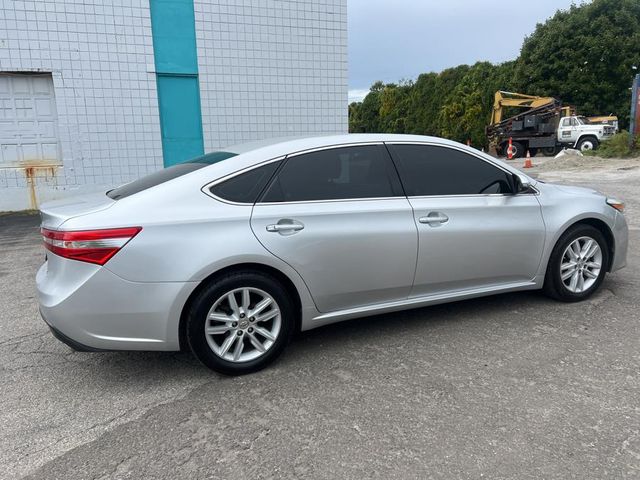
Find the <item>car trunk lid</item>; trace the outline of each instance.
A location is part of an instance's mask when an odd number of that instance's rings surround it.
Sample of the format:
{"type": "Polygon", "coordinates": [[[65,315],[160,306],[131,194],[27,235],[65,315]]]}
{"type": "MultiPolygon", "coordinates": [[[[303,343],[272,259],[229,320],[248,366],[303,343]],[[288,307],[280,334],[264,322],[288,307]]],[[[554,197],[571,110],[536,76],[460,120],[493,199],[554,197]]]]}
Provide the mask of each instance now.
{"type": "Polygon", "coordinates": [[[115,204],[115,200],[110,199],[105,193],[98,193],[43,203],[40,207],[40,211],[42,222],[42,227],[50,229],[58,229],[69,219],[97,212],[108,208],[115,204]]]}

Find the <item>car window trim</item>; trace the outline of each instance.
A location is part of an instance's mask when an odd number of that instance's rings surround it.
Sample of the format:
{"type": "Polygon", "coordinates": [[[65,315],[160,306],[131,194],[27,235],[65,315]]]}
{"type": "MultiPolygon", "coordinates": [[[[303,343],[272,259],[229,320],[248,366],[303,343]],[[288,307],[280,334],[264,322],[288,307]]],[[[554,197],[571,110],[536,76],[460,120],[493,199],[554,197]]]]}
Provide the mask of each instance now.
{"type": "MultiPolygon", "coordinates": [[[[234,172],[208,183],[201,187],[201,192],[210,197],[218,201],[228,204],[238,206],[251,206],[255,204],[255,202],[236,202],[217,196],[211,192],[211,188],[219,184],[243,174],[272,163],[282,161],[286,159],[288,155],[281,155],[281,156],[270,159],[234,172]]],[[[270,184],[272,179],[279,171],[282,166],[281,164],[275,171],[270,179],[269,179],[265,188],[270,184]]],[[[261,191],[257,197],[260,198],[263,192],[261,191]]]]}
{"type": "MultiPolygon", "coordinates": [[[[460,147],[437,142],[413,141],[401,141],[385,141],[384,145],[413,145],[432,146],[448,148],[462,152],[480,160],[502,171],[511,176],[517,174],[484,157],[460,147]]],[[[412,199],[437,198],[477,197],[507,197],[523,195],[537,195],[538,191],[532,187],[535,193],[515,193],[507,194],[503,193],[485,194],[458,194],[436,195],[407,195],[407,198],[412,199]]],[[[399,170],[395,159],[389,149],[389,154],[399,174],[399,170]]],[[[406,189],[403,183],[403,188],[406,193],[406,189]]],[[[400,177],[401,183],[402,178],[400,177]]]]}
{"type": "Polygon", "coordinates": [[[377,201],[385,201],[399,199],[405,201],[408,199],[405,195],[397,195],[399,196],[385,197],[368,197],[346,198],[335,199],[313,200],[288,201],[286,202],[256,202],[255,206],[289,205],[300,204],[325,203],[337,203],[354,202],[377,201]]]}
{"type": "Polygon", "coordinates": [[[357,142],[341,144],[334,144],[311,148],[290,153],[286,155],[287,159],[297,156],[305,154],[312,153],[319,151],[334,149],[339,148],[345,148],[361,146],[367,146],[380,145],[384,146],[384,141],[367,141],[365,142],[357,142]]]}
{"type": "Polygon", "coordinates": [[[386,147],[384,141],[370,141],[366,142],[356,142],[352,143],[327,145],[294,152],[286,155],[283,163],[280,167],[274,174],[254,205],[289,205],[298,204],[321,203],[353,202],[372,201],[378,201],[394,199],[407,199],[406,193],[396,165],[390,153],[386,147]],[[346,198],[327,199],[317,200],[305,200],[281,202],[267,202],[261,201],[265,193],[279,173],[285,167],[288,160],[297,156],[326,150],[342,148],[358,147],[359,146],[379,146],[383,147],[389,161],[390,161],[396,175],[402,193],[394,196],[380,197],[368,197],[346,198]]]}

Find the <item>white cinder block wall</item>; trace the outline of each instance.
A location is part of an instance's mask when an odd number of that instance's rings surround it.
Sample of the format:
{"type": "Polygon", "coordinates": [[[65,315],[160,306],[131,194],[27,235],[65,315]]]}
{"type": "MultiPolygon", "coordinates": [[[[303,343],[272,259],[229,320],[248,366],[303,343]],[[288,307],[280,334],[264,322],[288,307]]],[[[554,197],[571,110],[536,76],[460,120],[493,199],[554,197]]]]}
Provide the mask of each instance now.
{"type": "Polygon", "coordinates": [[[209,151],[225,146],[252,140],[284,136],[347,132],[347,0],[258,0],[250,2],[242,0],[194,0],[196,35],[205,149],[209,151]]]}
{"type": "Polygon", "coordinates": [[[126,182],[162,167],[162,155],[151,30],[148,0],[52,0],[22,1],[0,0],[0,72],[52,72],[58,121],[59,157],[56,168],[29,168],[28,160],[15,166],[0,165],[0,211],[32,208],[28,175],[35,177],[37,201],[103,189],[107,186],[126,182]]]}
{"type": "MultiPolygon", "coordinates": [[[[111,186],[124,183],[161,168],[163,163],[149,4],[149,0],[0,0],[0,73],[52,72],[57,114],[58,166],[53,168],[29,165],[29,159],[10,165],[0,163],[0,211],[33,208],[32,199],[34,192],[37,203],[74,194],[102,191],[111,186]]],[[[281,136],[347,132],[347,0],[194,0],[195,22],[205,152],[245,141],[281,136]]]]}

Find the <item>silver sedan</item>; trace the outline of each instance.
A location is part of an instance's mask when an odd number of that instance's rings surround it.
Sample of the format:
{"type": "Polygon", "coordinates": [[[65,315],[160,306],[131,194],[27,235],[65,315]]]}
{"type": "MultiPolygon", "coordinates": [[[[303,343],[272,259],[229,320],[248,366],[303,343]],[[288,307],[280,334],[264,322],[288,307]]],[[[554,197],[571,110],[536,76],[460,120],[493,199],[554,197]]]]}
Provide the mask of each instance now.
{"type": "Polygon", "coordinates": [[[538,182],[506,164],[467,146],[437,138],[402,135],[346,135],[231,147],[168,168],[105,193],[42,205],[42,237],[48,257],[36,276],[41,314],[56,337],[78,350],[191,350],[206,366],[228,375],[256,371],[276,359],[296,332],[354,318],[510,291],[540,289],[557,300],[571,302],[584,300],[598,289],[607,273],[625,266],[628,234],[622,203],[591,190],[538,182]]]}

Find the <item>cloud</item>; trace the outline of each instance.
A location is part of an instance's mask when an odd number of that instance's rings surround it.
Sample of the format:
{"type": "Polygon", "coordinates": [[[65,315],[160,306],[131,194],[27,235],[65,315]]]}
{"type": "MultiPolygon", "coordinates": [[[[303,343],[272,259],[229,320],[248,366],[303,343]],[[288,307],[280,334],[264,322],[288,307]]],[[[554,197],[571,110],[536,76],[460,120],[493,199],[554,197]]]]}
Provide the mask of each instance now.
{"type": "Polygon", "coordinates": [[[402,79],[415,79],[421,72],[438,71],[464,63],[471,64],[480,61],[500,62],[517,58],[524,37],[533,32],[537,23],[543,22],[558,10],[568,8],[574,0],[434,0],[348,0],[349,46],[349,87],[354,91],[370,87],[375,81],[396,82],[402,79]]]}
{"type": "Polygon", "coordinates": [[[348,91],[348,103],[357,102],[359,102],[363,100],[365,96],[369,93],[369,89],[353,89],[348,91]]]}

